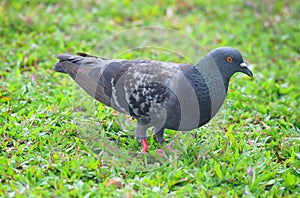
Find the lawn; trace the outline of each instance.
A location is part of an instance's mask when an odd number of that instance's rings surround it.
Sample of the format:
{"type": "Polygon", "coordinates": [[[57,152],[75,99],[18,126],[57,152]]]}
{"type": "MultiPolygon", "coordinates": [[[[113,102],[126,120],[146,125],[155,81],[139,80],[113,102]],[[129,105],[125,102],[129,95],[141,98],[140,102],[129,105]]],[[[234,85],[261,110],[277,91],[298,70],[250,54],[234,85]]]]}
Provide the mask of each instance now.
{"type": "Polygon", "coordinates": [[[5,0],[0,2],[0,140],[0,197],[300,197],[300,53],[300,2],[296,0],[280,1],[228,1],[218,2],[193,0],[144,1],[117,0],[103,1],[92,0],[86,1],[47,1],[5,0]],[[253,79],[237,73],[231,81],[225,103],[214,119],[208,124],[198,129],[188,132],[179,132],[167,130],[165,135],[167,143],[172,143],[176,153],[166,153],[165,157],[156,156],[156,148],[161,148],[153,136],[149,137],[149,154],[139,154],[140,148],[133,135],[134,121],[93,100],[79,88],[71,78],[52,70],[57,54],[83,52],[107,58],[140,59],[155,59],[163,61],[184,62],[193,63],[201,58],[202,53],[221,46],[231,46],[240,50],[255,75],[253,79]],[[155,44],[149,48],[138,48],[140,43],[155,44]],[[145,27],[156,26],[154,34],[145,27]]]}

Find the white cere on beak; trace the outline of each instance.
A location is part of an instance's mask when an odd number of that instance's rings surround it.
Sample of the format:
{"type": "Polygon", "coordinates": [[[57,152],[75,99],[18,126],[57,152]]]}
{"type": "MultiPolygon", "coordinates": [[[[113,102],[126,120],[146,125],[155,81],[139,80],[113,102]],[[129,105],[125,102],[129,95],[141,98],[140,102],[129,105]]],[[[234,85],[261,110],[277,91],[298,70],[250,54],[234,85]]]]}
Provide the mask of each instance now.
{"type": "Polygon", "coordinates": [[[240,64],[241,67],[247,67],[247,64],[243,62],[243,63],[240,64]]]}

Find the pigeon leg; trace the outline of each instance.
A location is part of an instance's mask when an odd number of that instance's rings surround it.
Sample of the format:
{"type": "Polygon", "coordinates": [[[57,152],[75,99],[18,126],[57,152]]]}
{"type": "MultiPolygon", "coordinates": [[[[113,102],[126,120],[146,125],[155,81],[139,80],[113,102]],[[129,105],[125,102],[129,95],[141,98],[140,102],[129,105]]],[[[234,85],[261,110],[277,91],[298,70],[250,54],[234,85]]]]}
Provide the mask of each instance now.
{"type": "MultiPolygon", "coordinates": [[[[157,140],[161,145],[163,144],[165,140],[164,139],[164,128],[163,128],[159,130],[155,133],[155,135],[157,140]]],[[[174,153],[177,151],[175,149],[174,151],[171,147],[171,144],[167,144],[166,147],[167,145],[168,150],[174,153]]],[[[163,155],[164,151],[161,149],[157,149],[157,153],[161,156],[163,157],[164,153],[163,155]]]]}
{"type": "Polygon", "coordinates": [[[164,128],[161,128],[161,129],[156,132],[155,131],[155,136],[158,142],[162,145],[164,141],[164,128]]]}
{"type": "Polygon", "coordinates": [[[148,144],[146,140],[146,131],[148,127],[149,126],[137,124],[136,128],[135,129],[135,136],[142,145],[142,152],[144,153],[148,151],[148,144]]]}
{"type": "Polygon", "coordinates": [[[141,140],[142,146],[142,152],[146,153],[148,150],[148,144],[146,140],[146,138],[144,138],[141,140]]]}
{"type": "MultiPolygon", "coordinates": [[[[155,136],[158,142],[162,145],[164,141],[164,128],[162,128],[159,130],[155,129],[156,133],[155,131],[155,136]]],[[[157,154],[161,156],[161,157],[165,157],[164,152],[162,149],[157,149],[157,154]]]]}

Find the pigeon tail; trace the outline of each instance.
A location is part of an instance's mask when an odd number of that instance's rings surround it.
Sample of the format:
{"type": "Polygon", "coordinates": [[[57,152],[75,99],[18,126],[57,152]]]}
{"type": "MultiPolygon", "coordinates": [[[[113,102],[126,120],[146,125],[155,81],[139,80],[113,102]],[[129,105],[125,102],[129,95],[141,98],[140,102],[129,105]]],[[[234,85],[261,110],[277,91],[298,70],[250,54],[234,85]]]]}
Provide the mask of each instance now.
{"type": "Polygon", "coordinates": [[[53,68],[53,70],[61,73],[67,73],[64,68],[63,64],[60,63],[62,62],[59,62],[55,64],[53,68]]]}
{"type": "Polygon", "coordinates": [[[61,55],[57,55],[57,57],[59,60],[59,62],[58,62],[54,65],[53,70],[59,72],[63,73],[67,73],[64,68],[64,64],[62,64],[66,61],[70,61],[69,60],[72,56],[73,55],[63,54],[59,54],[61,55]]]}

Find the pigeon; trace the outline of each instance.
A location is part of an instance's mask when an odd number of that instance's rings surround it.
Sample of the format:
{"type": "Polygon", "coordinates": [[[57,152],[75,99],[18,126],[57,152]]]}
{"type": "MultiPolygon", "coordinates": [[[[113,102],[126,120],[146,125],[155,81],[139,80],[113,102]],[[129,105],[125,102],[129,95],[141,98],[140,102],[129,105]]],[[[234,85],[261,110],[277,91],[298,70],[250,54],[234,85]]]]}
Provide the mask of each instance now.
{"type": "Polygon", "coordinates": [[[242,55],[237,49],[229,47],[220,47],[209,52],[196,64],[187,64],[171,62],[163,62],[155,60],[133,60],[107,59],[89,55],[84,53],[77,53],[77,55],[61,54],[56,57],[60,60],[52,67],[55,71],[68,74],[73,79],[91,96],[98,101],[109,107],[111,107],[117,111],[134,117],[137,121],[137,125],[135,129],[135,135],[142,147],[142,152],[148,152],[148,147],[146,131],[149,127],[153,127],[154,133],[157,140],[162,145],[164,141],[164,130],[167,129],[183,131],[189,131],[200,127],[210,121],[216,114],[224,102],[228,89],[230,78],[237,72],[241,72],[253,78],[253,74],[244,61],[242,55]]]}

